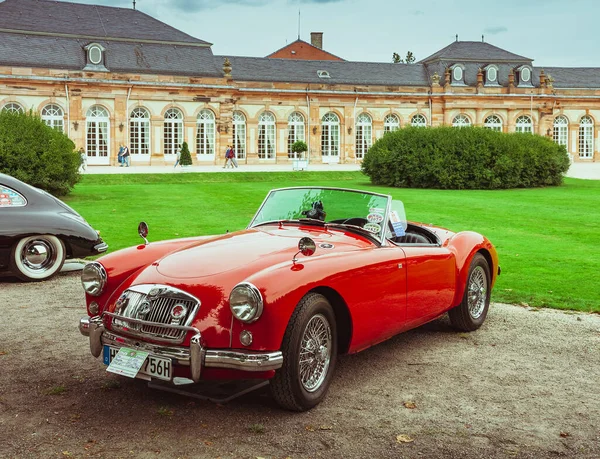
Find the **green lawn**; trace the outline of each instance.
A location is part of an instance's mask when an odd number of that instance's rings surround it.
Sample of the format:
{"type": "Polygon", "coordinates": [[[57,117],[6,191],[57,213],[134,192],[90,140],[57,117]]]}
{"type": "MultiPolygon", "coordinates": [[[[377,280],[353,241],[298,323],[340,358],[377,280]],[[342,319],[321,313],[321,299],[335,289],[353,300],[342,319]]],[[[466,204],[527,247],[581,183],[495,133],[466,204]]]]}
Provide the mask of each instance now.
{"type": "Polygon", "coordinates": [[[398,189],[374,186],[359,172],[303,172],[281,173],[208,173],[117,175],[85,175],[66,201],[77,210],[99,231],[113,250],[140,243],[136,225],[142,220],[148,221],[150,229],[149,241],[197,235],[212,234],[244,228],[270,189],[298,185],[338,186],[388,193],[403,201],[409,219],[446,227],[454,231],[473,230],[486,235],[495,245],[499,253],[502,273],[493,293],[493,300],[537,306],[600,312],[600,257],[597,252],[600,241],[600,181],[566,179],[562,187],[497,191],[461,191],[398,189]]]}

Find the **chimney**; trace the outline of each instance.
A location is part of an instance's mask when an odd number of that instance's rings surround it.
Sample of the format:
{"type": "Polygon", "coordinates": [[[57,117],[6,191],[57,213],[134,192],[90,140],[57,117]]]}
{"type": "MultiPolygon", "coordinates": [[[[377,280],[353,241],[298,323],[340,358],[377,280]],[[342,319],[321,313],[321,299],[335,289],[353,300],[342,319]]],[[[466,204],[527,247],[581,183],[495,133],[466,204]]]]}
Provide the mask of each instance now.
{"type": "Polygon", "coordinates": [[[322,49],[323,47],[323,33],[321,32],[311,32],[311,44],[315,47],[322,49]]]}

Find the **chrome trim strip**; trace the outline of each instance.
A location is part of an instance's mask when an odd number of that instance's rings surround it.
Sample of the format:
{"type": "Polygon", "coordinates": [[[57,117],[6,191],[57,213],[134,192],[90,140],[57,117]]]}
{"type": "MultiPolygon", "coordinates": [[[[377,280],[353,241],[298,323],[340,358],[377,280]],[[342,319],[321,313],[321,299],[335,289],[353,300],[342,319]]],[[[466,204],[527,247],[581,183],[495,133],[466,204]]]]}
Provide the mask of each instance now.
{"type": "Polygon", "coordinates": [[[101,253],[105,252],[108,248],[109,247],[107,243],[105,242],[101,242],[103,243],[98,244],[93,247],[94,250],[100,253],[101,253]]]}
{"type": "Polygon", "coordinates": [[[281,368],[283,361],[283,356],[281,351],[266,353],[253,353],[240,351],[218,350],[207,350],[205,358],[205,366],[215,368],[224,368],[248,371],[262,371],[275,370],[281,368]]]}
{"type": "MultiPolygon", "coordinates": [[[[113,313],[108,312],[104,312],[101,316],[108,316],[121,321],[130,322],[135,324],[151,326],[158,326],[164,328],[182,330],[195,332],[200,333],[198,329],[194,327],[178,325],[166,324],[154,322],[147,321],[123,316],[113,313]]],[[[161,340],[161,338],[154,338],[158,340],[161,340]]],[[[144,336],[143,334],[140,335],[144,336]]]]}

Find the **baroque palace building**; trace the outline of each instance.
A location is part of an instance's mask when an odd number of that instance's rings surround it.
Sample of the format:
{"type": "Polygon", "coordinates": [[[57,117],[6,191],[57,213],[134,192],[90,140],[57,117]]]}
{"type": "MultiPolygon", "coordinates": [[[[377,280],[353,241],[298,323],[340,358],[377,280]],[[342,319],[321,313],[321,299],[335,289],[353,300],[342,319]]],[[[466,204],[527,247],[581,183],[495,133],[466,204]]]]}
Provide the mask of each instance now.
{"type": "Polygon", "coordinates": [[[600,68],[535,67],[532,60],[483,42],[457,41],[415,64],[348,62],[326,52],[320,53],[322,35],[316,34],[312,45],[299,40],[267,57],[214,56],[209,42],[192,37],[137,10],[44,0],[5,0],[0,3],[0,110],[36,111],[46,123],[65,132],[88,155],[88,165],[115,165],[119,143],[129,144],[133,164],[173,164],[178,146],[184,141],[188,142],[195,164],[221,164],[227,144],[233,144],[239,162],[291,163],[294,158],[289,148],[296,139],[307,142],[309,162],[346,163],[360,162],[371,144],[385,133],[403,126],[476,125],[507,132],[524,132],[548,136],[565,146],[575,162],[599,160],[600,102],[600,68]]]}

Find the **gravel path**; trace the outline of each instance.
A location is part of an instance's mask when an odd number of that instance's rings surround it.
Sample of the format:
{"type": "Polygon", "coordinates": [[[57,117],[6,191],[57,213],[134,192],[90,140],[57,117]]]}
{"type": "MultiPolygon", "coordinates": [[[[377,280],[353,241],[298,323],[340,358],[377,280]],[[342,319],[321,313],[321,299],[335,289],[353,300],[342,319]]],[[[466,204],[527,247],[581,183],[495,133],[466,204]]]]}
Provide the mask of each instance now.
{"type": "Polygon", "coordinates": [[[78,274],[64,274],[52,280],[34,285],[0,280],[0,457],[106,457],[359,458],[457,458],[600,457],[600,315],[568,313],[494,304],[483,328],[472,334],[452,332],[445,317],[356,355],[341,357],[327,400],[310,412],[298,414],[278,410],[264,389],[221,405],[149,389],[143,381],[123,379],[106,373],[101,362],[90,355],[86,339],[77,332],[77,321],[85,312],[78,274]]]}

